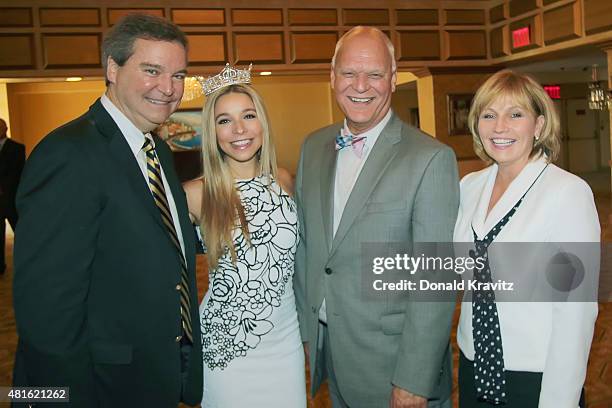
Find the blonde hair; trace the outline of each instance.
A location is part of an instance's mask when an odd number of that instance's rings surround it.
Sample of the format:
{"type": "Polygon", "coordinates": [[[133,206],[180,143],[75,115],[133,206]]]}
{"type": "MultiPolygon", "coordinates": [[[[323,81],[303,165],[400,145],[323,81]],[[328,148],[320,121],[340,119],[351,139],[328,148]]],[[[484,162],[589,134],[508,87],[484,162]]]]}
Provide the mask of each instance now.
{"type": "Polygon", "coordinates": [[[543,116],[544,123],[538,138],[534,143],[529,158],[545,156],[547,161],[552,162],[557,158],[560,150],[560,122],[552,100],[539,83],[529,75],[515,72],[507,69],[496,73],[486,80],[476,93],[471,106],[468,118],[468,126],[473,137],[474,152],[482,159],[488,163],[495,162],[486,152],[478,133],[478,122],[481,114],[486,109],[496,100],[504,97],[509,98],[523,108],[532,113],[536,117],[543,116]]]}
{"type": "Polygon", "coordinates": [[[262,126],[262,145],[258,153],[259,175],[276,177],[277,173],[276,157],[267,113],[260,95],[250,86],[239,84],[225,87],[208,96],[203,111],[202,157],[203,161],[203,187],[201,228],[208,251],[208,261],[211,268],[215,268],[226,250],[230,251],[234,263],[237,259],[232,235],[235,227],[239,227],[250,244],[249,238],[248,223],[233,176],[228,165],[224,160],[225,154],[218,145],[216,131],[216,124],[214,112],[215,106],[220,97],[232,93],[238,93],[248,95],[254,104],[257,116],[262,126]]]}

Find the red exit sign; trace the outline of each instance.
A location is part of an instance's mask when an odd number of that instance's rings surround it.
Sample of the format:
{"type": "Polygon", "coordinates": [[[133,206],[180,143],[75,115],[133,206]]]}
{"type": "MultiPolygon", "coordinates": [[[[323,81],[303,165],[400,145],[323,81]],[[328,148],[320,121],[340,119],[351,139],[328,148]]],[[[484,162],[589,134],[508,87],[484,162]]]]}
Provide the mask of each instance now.
{"type": "Polygon", "coordinates": [[[513,48],[518,48],[530,45],[531,41],[530,40],[530,34],[529,27],[524,27],[512,31],[512,38],[513,48]]]}
{"type": "Polygon", "coordinates": [[[546,85],[543,87],[551,99],[559,99],[561,98],[560,93],[560,86],[558,85],[546,85]]]}

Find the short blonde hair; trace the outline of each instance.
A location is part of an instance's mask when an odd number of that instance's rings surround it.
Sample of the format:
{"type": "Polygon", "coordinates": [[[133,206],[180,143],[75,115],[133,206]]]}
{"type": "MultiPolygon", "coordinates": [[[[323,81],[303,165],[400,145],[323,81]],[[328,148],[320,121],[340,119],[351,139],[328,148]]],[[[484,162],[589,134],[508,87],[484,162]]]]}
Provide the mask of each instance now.
{"type": "Polygon", "coordinates": [[[526,74],[519,73],[506,69],[496,73],[486,80],[476,93],[471,106],[468,118],[468,126],[473,137],[474,151],[480,158],[488,163],[495,162],[484,149],[478,130],[478,124],[480,116],[494,101],[500,98],[509,98],[523,108],[529,110],[536,118],[543,115],[544,123],[538,138],[534,144],[529,158],[544,156],[548,162],[554,161],[558,156],[560,149],[560,122],[554,105],[549,96],[535,79],[526,74]]]}

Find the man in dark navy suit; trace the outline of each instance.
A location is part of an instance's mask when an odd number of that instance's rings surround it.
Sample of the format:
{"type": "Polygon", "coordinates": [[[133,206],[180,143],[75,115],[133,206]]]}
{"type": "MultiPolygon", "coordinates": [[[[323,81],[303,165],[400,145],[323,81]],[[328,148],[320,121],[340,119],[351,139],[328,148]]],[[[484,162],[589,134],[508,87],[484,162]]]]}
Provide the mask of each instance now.
{"type": "Polygon", "coordinates": [[[0,118],[0,229],[0,274],[4,273],[6,268],[5,259],[5,220],[8,220],[14,232],[16,227],[17,219],[17,212],[15,204],[15,197],[19,181],[23,168],[25,160],[25,149],[24,145],[14,141],[6,136],[8,128],[6,122],[0,118]]]}
{"type": "Polygon", "coordinates": [[[166,144],[150,133],[176,110],[182,97],[187,65],[187,39],[178,27],[164,19],[142,15],[129,15],[114,25],[103,42],[102,58],[107,84],[107,90],[84,115],[50,133],[36,147],[27,161],[17,196],[17,206],[20,218],[15,237],[14,305],[19,339],[15,367],[15,385],[34,387],[70,386],[70,407],[175,407],[181,402],[197,406],[202,396],[202,358],[195,273],[195,242],[184,193],[174,170],[171,152],[166,144]]]}

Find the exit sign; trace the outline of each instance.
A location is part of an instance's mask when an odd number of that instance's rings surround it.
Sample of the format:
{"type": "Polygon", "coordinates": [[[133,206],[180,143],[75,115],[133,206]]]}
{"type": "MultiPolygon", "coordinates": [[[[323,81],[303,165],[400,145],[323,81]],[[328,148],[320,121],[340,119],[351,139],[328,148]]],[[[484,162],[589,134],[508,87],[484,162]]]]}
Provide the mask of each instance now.
{"type": "Polygon", "coordinates": [[[543,87],[551,99],[560,99],[560,86],[558,85],[546,85],[543,87]]]}
{"type": "Polygon", "coordinates": [[[530,45],[531,41],[530,40],[530,34],[529,27],[524,27],[512,31],[512,38],[513,48],[518,48],[530,45]]]}

